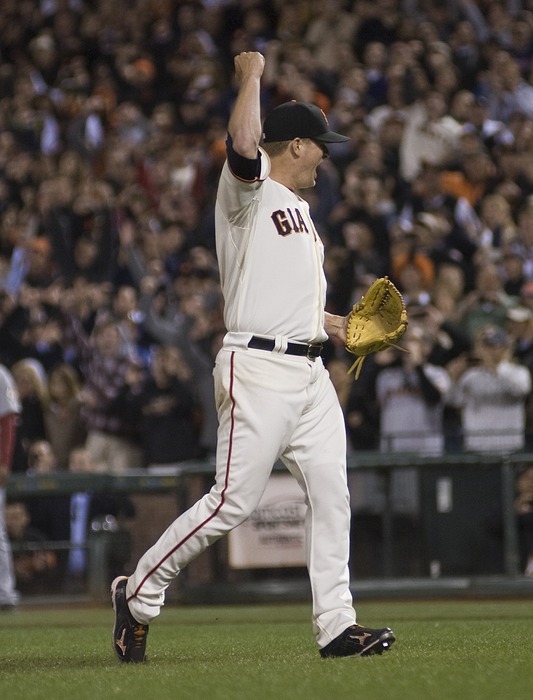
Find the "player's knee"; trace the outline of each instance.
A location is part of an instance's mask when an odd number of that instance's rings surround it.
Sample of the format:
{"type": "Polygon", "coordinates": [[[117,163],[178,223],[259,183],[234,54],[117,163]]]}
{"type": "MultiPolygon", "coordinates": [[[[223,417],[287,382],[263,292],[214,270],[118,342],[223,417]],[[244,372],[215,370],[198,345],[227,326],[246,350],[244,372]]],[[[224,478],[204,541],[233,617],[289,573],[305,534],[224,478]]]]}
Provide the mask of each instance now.
{"type": "Polygon", "coordinates": [[[256,509],[259,502],[255,500],[249,502],[241,498],[235,497],[227,497],[223,507],[226,519],[231,520],[232,526],[236,527],[249,518],[256,509]]]}

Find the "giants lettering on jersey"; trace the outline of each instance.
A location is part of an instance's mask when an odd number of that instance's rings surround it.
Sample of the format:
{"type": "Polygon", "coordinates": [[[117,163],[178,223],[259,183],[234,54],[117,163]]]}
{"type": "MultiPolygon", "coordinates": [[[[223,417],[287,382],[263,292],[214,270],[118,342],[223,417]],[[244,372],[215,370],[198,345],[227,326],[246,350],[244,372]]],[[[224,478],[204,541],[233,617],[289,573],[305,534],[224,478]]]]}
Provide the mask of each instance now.
{"type": "Polygon", "coordinates": [[[298,209],[295,209],[294,214],[289,207],[285,210],[278,210],[273,212],[271,216],[272,219],[279,235],[285,236],[294,232],[299,233],[309,233],[309,230],[303,217],[298,209]]]}

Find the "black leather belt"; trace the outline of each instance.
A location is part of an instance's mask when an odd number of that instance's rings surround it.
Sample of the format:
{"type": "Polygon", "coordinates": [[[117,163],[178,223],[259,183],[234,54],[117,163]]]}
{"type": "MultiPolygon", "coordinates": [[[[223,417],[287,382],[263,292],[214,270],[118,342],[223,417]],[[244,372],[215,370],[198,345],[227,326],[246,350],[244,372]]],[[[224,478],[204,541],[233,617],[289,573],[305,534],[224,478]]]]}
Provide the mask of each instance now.
{"type": "MultiPolygon", "coordinates": [[[[318,357],[320,356],[322,349],[322,344],[302,344],[289,342],[286,347],[285,354],[301,356],[304,356],[314,361],[318,357]]],[[[265,338],[253,335],[248,344],[249,348],[269,351],[273,351],[275,347],[275,340],[271,338],[265,338]]]]}

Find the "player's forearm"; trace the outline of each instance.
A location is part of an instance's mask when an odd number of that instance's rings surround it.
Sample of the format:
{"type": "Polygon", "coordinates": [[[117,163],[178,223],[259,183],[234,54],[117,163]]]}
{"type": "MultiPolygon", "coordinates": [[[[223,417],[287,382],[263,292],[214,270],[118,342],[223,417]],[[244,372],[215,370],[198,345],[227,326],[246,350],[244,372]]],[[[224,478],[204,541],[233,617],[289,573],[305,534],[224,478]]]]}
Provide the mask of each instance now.
{"type": "Polygon", "coordinates": [[[344,345],[346,342],[347,316],[343,317],[325,312],[324,317],[324,329],[329,337],[335,337],[341,341],[344,345]]]}
{"type": "Polygon", "coordinates": [[[234,150],[241,156],[252,159],[256,157],[262,130],[260,104],[260,93],[261,77],[264,66],[264,59],[262,55],[256,52],[247,52],[235,57],[236,75],[239,85],[239,91],[228,124],[228,131],[232,138],[234,150]]]}

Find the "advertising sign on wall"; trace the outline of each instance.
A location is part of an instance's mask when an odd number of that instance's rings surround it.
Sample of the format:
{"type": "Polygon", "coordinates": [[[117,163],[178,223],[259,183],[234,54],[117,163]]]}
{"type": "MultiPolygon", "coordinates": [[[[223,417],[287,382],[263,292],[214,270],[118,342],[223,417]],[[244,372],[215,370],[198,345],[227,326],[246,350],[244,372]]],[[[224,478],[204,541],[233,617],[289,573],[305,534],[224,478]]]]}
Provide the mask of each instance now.
{"type": "Polygon", "coordinates": [[[304,522],[306,510],[304,495],[294,478],[289,475],[278,475],[274,474],[270,478],[260,504],[248,520],[229,533],[229,564],[234,569],[257,568],[301,567],[306,565],[304,522]]]}

